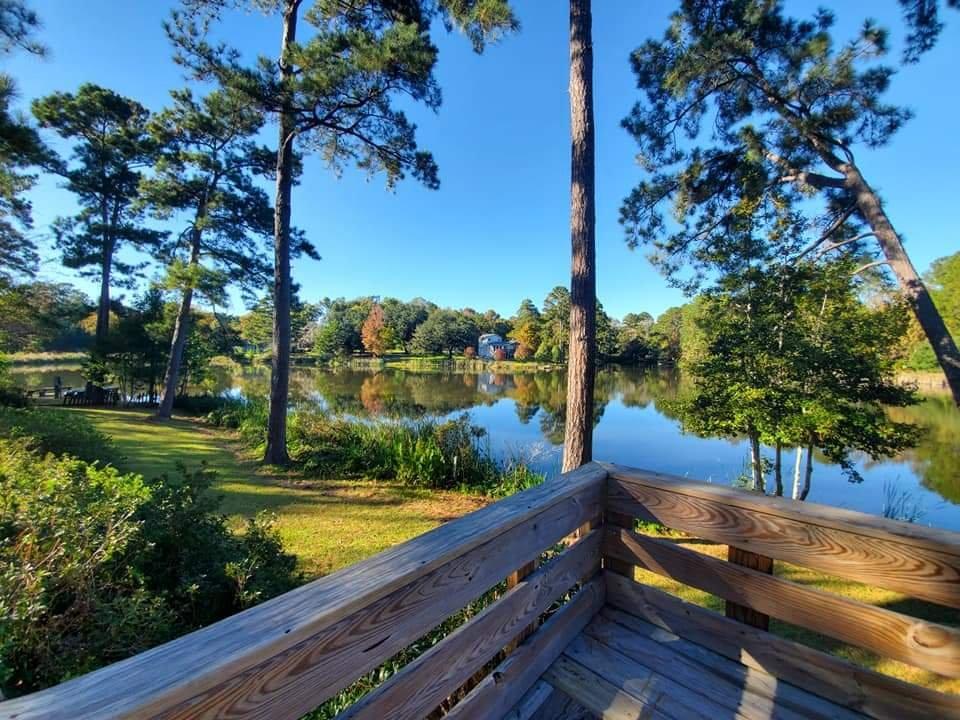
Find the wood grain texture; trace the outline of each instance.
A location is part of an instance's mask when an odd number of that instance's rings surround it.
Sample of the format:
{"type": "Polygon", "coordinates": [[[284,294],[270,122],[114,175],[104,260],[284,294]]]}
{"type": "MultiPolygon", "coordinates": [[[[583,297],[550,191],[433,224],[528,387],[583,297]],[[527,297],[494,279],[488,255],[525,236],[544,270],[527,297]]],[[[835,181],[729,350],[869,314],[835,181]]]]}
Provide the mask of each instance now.
{"type": "Polygon", "coordinates": [[[626,612],[606,606],[594,622],[597,626],[588,630],[602,641],[632,657],[642,653],[660,666],[671,668],[671,676],[679,680],[683,677],[686,682],[697,682],[705,675],[715,675],[742,689],[747,693],[774,701],[782,707],[794,710],[810,720],[856,720],[865,716],[861,713],[843,707],[809,691],[801,689],[764,671],[744,665],[697,643],[689,641],[626,612]],[[597,633],[600,628],[607,634],[618,633],[616,640],[607,641],[597,633]],[[623,628],[628,632],[607,625],[597,624],[599,619],[623,628]]]}
{"type": "Polygon", "coordinates": [[[538,680],[545,670],[562,652],[569,643],[587,624],[603,606],[605,595],[605,584],[599,576],[585,584],[574,597],[552,616],[461,701],[454,706],[447,717],[451,720],[487,720],[500,717],[511,709],[538,680]]]}
{"type": "Polygon", "coordinates": [[[608,605],[646,621],[692,643],[708,648],[745,666],[766,672],[848,708],[881,720],[960,719],[960,697],[943,694],[886,676],[769,633],[733,621],[656,589],[633,581],[614,573],[604,572],[608,605]]]}
{"type": "MultiPolygon", "coordinates": [[[[527,720],[599,720],[599,716],[585,708],[567,694],[542,681],[538,685],[544,685],[550,689],[550,694],[543,703],[527,720]]],[[[512,711],[505,716],[503,720],[526,720],[523,718],[516,718],[512,711]]]]}
{"type": "Polygon", "coordinates": [[[591,464],[442,526],[412,540],[230,618],[119,663],[39,693],[0,704],[0,718],[34,719],[61,716],[94,718],[147,717],[297,718],[422,634],[526,562],[599,513],[605,470],[591,464]]]}
{"type": "Polygon", "coordinates": [[[585,578],[595,575],[599,568],[599,549],[602,530],[597,529],[576,543],[549,563],[519,582],[504,596],[341,714],[342,719],[387,720],[422,718],[467,680],[525,627],[529,627],[560,595],[585,578]]]}
{"type": "Polygon", "coordinates": [[[960,534],[940,531],[826,506],[777,498],[655,473],[606,466],[611,473],[607,493],[609,508],[662,524],[719,543],[921,598],[960,609],[960,534]]]}
{"type": "MultiPolygon", "coordinates": [[[[634,519],[631,515],[620,513],[609,508],[609,506],[605,508],[604,517],[604,523],[610,527],[617,527],[632,530],[635,524],[634,519]]],[[[603,560],[604,569],[621,574],[628,578],[633,579],[635,575],[634,566],[616,558],[610,557],[604,557],[603,560]]]]}
{"type": "Polygon", "coordinates": [[[510,711],[501,720],[530,720],[534,718],[555,692],[555,688],[545,681],[541,680],[534,684],[510,711]]]}
{"type": "MultiPolygon", "coordinates": [[[[713,718],[746,718],[741,712],[732,712],[704,694],[689,690],[668,677],[670,668],[661,668],[662,672],[657,672],[647,665],[633,660],[581,633],[566,648],[562,657],[571,659],[581,666],[589,669],[594,673],[640,702],[648,714],[655,709],[662,712],[665,716],[678,719],[713,718]]],[[[548,671],[544,678],[569,693],[566,688],[554,681],[553,677],[548,671]]],[[[589,707],[580,696],[572,695],[589,707]]]]}
{"type": "Polygon", "coordinates": [[[863,716],[846,710],[813,695],[795,688],[790,704],[781,699],[780,692],[785,684],[768,675],[764,678],[756,677],[763,674],[755,670],[750,673],[718,672],[720,663],[735,664],[729,660],[716,655],[712,658],[704,655],[695,660],[673,649],[669,637],[659,637],[604,617],[602,613],[584,630],[584,634],[604,646],[648,667],[658,669],[673,682],[691,691],[705,696],[731,713],[736,712],[752,720],[768,720],[775,717],[784,720],[810,720],[817,717],[823,720],[854,720],[863,716]]]}
{"type": "MultiPolygon", "coordinates": [[[[650,718],[656,720],[673,720],[657,707],[646,704],[586,666],[580,664],[568,656],[562,655],[548,668],[544,676],[550,683],[569,696],[575,697],[578,702],[595,714],[605,720],[634,720],[650,718]]],[[[697,720],[706,720],[706,716],[697,716],[697,720]]]]}
{"type": "MultiPolygon", "coordinates": [[[[728,546],[728,562],[746,567],[769,575],[773,575],[773,559],[759,554],[743,550],[733,546],[728,546]]],[[[726,617],[763,630],[769,630],[770,616],[753,609],[727,600],[725,607],[725,613],[726,617]]]]}
{"type": "Polygon", "coordinates": [[[616,528],[608,528],[604,541],[604,554],[621,559],[730,601],[828,636],[949,677],[960,677],[960,632],[952,628],[922,621],[902,614],[794,583],[692,551],[674,543],[616,528]]]}

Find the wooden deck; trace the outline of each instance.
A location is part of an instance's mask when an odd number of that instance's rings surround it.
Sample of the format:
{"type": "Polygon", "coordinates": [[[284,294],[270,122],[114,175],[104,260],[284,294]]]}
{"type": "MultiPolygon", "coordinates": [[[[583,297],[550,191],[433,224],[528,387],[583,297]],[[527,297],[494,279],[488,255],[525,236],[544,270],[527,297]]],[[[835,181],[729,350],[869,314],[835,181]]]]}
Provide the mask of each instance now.
{"type": "Polygon", "coordinates": [[[951,609],[960,609],[960,535],[809,503],[801,503],[629,468],[594,463],[486,507],[382,553],[165,645],[41,692],[0,703],[0,720],[69,718],[260,718],[296,720],[372,672],[478,597],[491,597],[489,604],[341,713],[340,718],[376,720],[449,717],[453,720],[587,718],[877,718],[885,720],[960,718],[960,698],[895,679],[768,632],[770,617],[945,677],[960,678],[960,636],[955,623],[939,624],[791,581],[775,573],[779,561],[887,589],[951,609]],[[704,609],[635,580],[640,567],[725,600],[725,615],[704,609]],[[642,532],[637,520],[656,523],[729,548],[726,561],[642,532]]]}
{"type": "MultiPolygon", "coordinates": [[[[641,718],[722,720],[728,718],[803,720],[852,720],[866,716],[783,681],[770,674],[725,657],[692,640],[679,637],[631,613],[608,605],[570,642],[537,683],[518,704],[514,718],[546,719],[641,718]]],[[[733,620],[729,632],[735,632],[733,620]]]]}

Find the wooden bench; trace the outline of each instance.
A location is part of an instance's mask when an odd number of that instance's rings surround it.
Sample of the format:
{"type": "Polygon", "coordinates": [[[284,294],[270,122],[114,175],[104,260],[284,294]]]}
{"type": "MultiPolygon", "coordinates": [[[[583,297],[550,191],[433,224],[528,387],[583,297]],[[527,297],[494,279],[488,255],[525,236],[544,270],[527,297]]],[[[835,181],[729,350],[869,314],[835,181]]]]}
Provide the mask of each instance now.
{"type": "Polygon", "coordinates": [[[884,588],[951,608],[960,608],[960,536],[829,507],[774,498],[628,468],[594,463],[491,505],[373,557],[199,631],[54,688],[0,704],[0,718],[299,718],[340,692],[494,587],[500,588],[495,600],[342,713],[345,718],[418,718],[433,715],[442,703],[451,718],[855,718],[960,718],[960,699],[885,676],[764,630],[770,616],[940,675],[960,678],[960,637],[954,629],[795,583],[771,573],[774,559],[884,588]],[[652,571],[727,600],[726,615],[710,611],[636,581],[635,567],[652,571]],[[634,519],[657,523],[732,548],[726,561],[638,531],[634,519]]]}

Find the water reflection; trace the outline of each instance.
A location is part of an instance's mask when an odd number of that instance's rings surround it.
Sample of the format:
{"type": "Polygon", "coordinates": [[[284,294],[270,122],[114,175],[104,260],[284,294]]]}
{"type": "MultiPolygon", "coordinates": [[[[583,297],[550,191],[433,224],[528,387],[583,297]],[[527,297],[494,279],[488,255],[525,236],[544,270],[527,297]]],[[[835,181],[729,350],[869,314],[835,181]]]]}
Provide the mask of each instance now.
{"type": "MultiPolygon", "coordinates": [[[[539,456],[542,469],[553,472],[558,468],[565,421],[566,374],[560,371],[511,373],[461,373],[437,369],[411,370],[390,369],[380,370],[294,368],[291,379],[291,402],[316,404],[339,413],[365,418],[414,419],[469,411],[475,423],[488,429],[493,447],[507,453],[519,447],[545,446],[552,451],[539,456]]],[[[606,369],[597,374],[595,416],[595,457],[726,484],[733,482],[744,471],[747,452],[746,443],[684,434],[671,408],[688,385],[678,374],[632,369],[606,369]]],[[[917,423],[925,428],[918,446],[893,459],[874,463],[863,457],[858,464],[865,481],[860,485],[849,484],[838,468],[818,456],[810,500],[875,513],[882,512],[884,483],[894,483],[911,491],[927,512],[920,522],[960,531],[960,414],[947,397],[933,397],[914,407],[890,410],[895,420],[917,423]]],[[[214,369],[219,391],[249,397],[265,397],[269,389],[269,367],[220,366],[214,369]]],[[[74,375],[61,370],[53,374],[30,370],[20,377],[28,386],[51,384],[58,373],[67,385],[74,375]]]]}

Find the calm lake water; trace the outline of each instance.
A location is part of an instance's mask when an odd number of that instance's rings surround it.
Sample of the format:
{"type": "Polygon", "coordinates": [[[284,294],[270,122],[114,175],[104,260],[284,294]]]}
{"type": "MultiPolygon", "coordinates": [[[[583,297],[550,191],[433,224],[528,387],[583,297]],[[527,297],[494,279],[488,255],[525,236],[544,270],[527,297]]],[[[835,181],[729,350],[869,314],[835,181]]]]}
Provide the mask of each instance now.
{"type": "MultiPolygon", "coordinates": [[[[492,449],[499,454],[523,455],[544,471],[554,474],[559,469],[564,421],[565,373],[560,371],[527,372],[514,374],[429,371],[295,368],[290,386],[293,403],[314,403],[334,411],[365,418],[402,418],[445,417],[467,412],[474,423],[487,429],[492,449]]],[[[594,454],[596,458],[728,485],[745,472],[748,454],[746,442],[686,435],[668,407],[677,395],[681,380],[675,373],[629,369],[605,369],[598,374],[594,454]]],[[[890,410],[895,419],[920,424],[924,430],[918,446],[899,456],[879,462],[857,458],[863,483],[850,483],[837,467],[817,456],[809,500],[876,514],[883,512],[886,485],[907,491],[924,512],[918,523],[960,531],[960,413],[946,396],[934,396],[911,408],[890,410]]],[[[269,380],[268,368],[244,368],[240,372],[218,367],[217,379],[207,390],[250,397],[267,395],[269,380]]],[[[46,370],[14,368],[23,386],[50,385],[59,373],[65,385],[83,384],[77,372],[70,369],[46,370]]],[[[792,470],[793,450],[784,459],[792,470]]]]}

